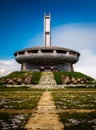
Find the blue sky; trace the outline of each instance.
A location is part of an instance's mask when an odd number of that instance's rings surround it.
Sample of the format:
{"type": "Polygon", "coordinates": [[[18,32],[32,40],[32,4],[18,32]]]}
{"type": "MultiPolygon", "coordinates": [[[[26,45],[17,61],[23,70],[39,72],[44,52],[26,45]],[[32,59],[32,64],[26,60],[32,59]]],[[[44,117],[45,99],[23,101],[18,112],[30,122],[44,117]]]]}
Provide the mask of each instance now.
{"type": "MultiPolygon", "coordinates": [[[[94,63],[96,59],[96,54],[95,50],[96,46],[96,40],[95,36],[96,32],[96,0],[0,0],[0,67],[2,71],[1,70],[1,74],[2,72],[6,73],[6,64],[9,65],[10,71],[13,65],[13,70],[18,68],[20,67],[16,68],[14,66],[18,65],[15,63],[13,54],[15,51],[23,49],[23,48],[36,46],[43,45],[43,20],[44,12],[50,12],[52,20],[51,19],[52,35],[52,45],[60,46],[76,50],[82,53],[81,59],[80,57],[81,62],[77,63],[76,70],[82,71],[86,73],[88,71],[93,60],[94,63]],[[86,64],[86,57],[84,60],[84,56],[89,58],[89,62],[88,59],[86,64]],[[82,69],[80,66],[83,65],[82,69]],[[90,57],[94,57],[94,59],[92,58],[90,57]],[[2,64],[4,68],[2,68],[2,64]],[[88,68],[86,71],[87,66],[88,68]]],[[[93,71],[91,71],[87,74],[90,74],[95,77],[96,77],[96,76],[92,75],[93,71]]],[[[96,67],[95,66],[95,62],[94,65],[92,68],[96,67]]]]}

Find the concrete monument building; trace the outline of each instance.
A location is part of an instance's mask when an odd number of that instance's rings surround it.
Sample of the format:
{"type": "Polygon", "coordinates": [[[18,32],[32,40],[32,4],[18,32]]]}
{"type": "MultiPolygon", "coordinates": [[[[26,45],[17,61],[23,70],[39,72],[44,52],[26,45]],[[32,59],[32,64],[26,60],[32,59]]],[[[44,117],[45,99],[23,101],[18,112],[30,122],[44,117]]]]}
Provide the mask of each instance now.
{"type": "Polygon", "coordinates": [[[51,44],[51,30],[50,23],[51,19],[50,18],[50,14],[45,14],[44,19],[44,46],[28,48],[20,50],[21,51],[17,51],[14,53],[15,59],[16,61],[21,64],[21,70],[26,71],[42,71],[46,70],[61,71],[74,71],[73,67],[73,63],[74,65],[79,59],[80,53],[76,51],[69,49],[61,47],[53,46],[51,44]]]}

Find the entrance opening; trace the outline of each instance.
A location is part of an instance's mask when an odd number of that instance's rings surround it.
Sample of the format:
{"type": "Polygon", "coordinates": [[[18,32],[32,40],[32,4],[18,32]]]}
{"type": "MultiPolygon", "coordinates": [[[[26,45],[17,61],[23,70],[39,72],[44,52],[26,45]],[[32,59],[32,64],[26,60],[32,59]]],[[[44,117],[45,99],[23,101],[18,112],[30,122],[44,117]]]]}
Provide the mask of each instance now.
{"type": "Polygon", "coordinates": [[[51,67],[49,66],[43,66],[38,69],[41,71],[60,71],[58,69],[52,66],[51,67]]]}

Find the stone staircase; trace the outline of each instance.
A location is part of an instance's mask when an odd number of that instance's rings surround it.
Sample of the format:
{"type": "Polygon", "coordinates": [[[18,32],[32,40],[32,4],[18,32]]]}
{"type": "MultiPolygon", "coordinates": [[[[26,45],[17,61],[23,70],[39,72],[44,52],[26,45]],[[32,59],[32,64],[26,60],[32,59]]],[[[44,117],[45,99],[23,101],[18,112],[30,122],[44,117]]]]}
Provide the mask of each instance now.
{"type": "Polygon", "coordinates": [[[41,87],[50,88],[56,88],[57,85],[52,72],[49,72],[45,71],[47,72],[42,72],[41,78],[39,84],[41,87]]]}
{"type": "Polygon", "coordinates": [[[43,71],[38,85],[31,85],[30,88],[37,88],[44,89],[42,88],[46,89],[49,88],[49,89],[53,88],[52,89],[64,88],[64,85],[57,85],[55,80],[54,77],[53,73],[49,71],[44,71],[44,73],[43,71]]]}

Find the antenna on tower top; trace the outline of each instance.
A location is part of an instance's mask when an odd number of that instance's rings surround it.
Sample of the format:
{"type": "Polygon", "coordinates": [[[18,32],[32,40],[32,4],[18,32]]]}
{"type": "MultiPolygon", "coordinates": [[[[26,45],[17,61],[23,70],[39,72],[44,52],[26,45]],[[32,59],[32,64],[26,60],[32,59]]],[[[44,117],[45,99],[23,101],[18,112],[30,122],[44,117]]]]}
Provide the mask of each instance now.
{"type": "Polygon", "coordinates": [[[50,20],[51,22],[50,17],[51,17],[50,13],[44,13],[44,45],[47,46],[51,46],[51,33],[50,20]]]}

